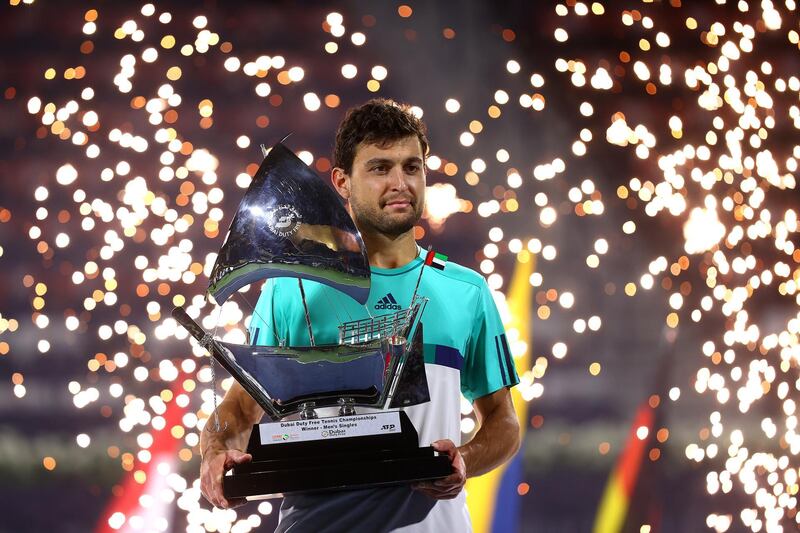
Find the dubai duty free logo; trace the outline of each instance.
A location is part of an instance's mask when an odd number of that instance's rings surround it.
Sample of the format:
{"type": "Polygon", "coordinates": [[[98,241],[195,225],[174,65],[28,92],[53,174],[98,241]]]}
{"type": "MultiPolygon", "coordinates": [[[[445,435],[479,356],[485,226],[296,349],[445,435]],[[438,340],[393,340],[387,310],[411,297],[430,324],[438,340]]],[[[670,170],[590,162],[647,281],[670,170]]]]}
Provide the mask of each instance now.
{"type": "Polygon", "coordinates": [[[301,216],[294,206],[287,204],[282,204],[267,211],[267,223],[270,231],[279,236],[286,238],[296,232],[302,222],[301,216]]]}

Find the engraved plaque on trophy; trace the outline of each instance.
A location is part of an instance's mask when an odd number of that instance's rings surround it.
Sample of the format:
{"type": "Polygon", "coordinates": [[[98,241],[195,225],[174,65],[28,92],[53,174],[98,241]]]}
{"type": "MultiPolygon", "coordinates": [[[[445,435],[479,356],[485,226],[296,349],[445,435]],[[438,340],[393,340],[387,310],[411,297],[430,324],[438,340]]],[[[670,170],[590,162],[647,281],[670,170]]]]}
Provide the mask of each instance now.
{"type": "MultiPolygon", "coordinates": [[[[429,401],[422,349],[422,317],[427,299],[415,294],[408,308],[387,315],[341,323],[337,344],[315,344],[312,325],[305,307],[310,346],[257,346],[233,344],[216,339],[192,319],[183,307],[174,308],[172,315],[229,372],[264,410],[270,421],[254,426],[247,449],[254,461],[236,466],[222,479],[225,497],[261,498],[293,492],[354,488],[407,483],[444,477],[452,472],[448,457],[418,443],[417,431],[401,408],[429,401]],[[338,416],[318,418],[317,409],[338,407],[338,416]]],[[[364,243],[354,223],[332,190],[288,148],[280,142],[268,152],[241,202],[210,275],[208,294],[220,306],[241,287],[271,277],[298,278],[297,298],[306,306],[303,279],[318,282],[348,295],[363,305],[369,298],[370,270],[364,243]]]]}

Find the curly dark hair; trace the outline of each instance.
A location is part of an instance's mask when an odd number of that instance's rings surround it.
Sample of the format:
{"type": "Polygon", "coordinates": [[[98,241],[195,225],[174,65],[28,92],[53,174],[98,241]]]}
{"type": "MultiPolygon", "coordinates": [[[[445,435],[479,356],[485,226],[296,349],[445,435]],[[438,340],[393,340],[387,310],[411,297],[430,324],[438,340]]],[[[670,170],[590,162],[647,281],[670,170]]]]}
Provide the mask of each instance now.
{"type": "Polygon", "coordinates": [[[341,168],[349,175],[352,171],[352,167],[355,157],[356,147],[361,143],[381,145],[414,135],[418,137],[424,156],[428,151],[428,143],[425,124],[411,112],[410,106],[398,103],[391,99],[377,98],[372,99],[360,106],[349,109],[336,132],[335,147],[333,157],[335,167],[341,168]]]}

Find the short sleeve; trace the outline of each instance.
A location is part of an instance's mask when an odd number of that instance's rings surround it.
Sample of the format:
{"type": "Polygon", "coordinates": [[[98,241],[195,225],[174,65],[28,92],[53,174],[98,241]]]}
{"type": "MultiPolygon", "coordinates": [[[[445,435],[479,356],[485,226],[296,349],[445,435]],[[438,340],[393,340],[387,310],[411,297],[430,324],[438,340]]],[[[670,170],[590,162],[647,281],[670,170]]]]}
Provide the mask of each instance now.
{"type": "Polygon", "coordinates": [[[277,298],[278,287],[274,279],[268,279],[264,284],[250,321],[249,330],[250,345],[264,345],[275,346],[279,345],[279,341],[277,337],[278,329],[278,321],[275,312],[276,310],[274,304],[277,298]]]}
{"type": "Polygon", "coordinates": [[[466,348],[465,358],[461,376],[461,391],[469,401],[491,394],[504,387],[510,387],[520,383],[500,316],[487,284],[482,280],[470,335],[466,348]]]}

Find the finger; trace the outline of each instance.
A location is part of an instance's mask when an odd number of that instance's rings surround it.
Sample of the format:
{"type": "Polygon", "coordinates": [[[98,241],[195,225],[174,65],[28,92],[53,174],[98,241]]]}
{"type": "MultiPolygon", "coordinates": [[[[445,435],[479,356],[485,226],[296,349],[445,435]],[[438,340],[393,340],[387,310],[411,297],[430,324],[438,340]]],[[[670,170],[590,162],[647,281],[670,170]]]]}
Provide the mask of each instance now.
{"type": "Polygon", "coordinates": [[[237,507],[247,503],[246,498],[226,498],[224,494],[223,480],[224,472],[236,465],[248,462],[252,460],[252,455],[236,450],[229,450],[224,453],[215,457],[203,465],[201,469],[201,491],[205,498],[215,507],[226,509],[237,507]]]}
{"type": "Polygon", "coordinates": [[[432,447],[437,451],[443,452],[448,452],[455,447],[453,442],[449,440],[437,440],[432,443],[432,447]]]}
{"type": "Polygon", "coordinates": [[[452,497],[460,493],[462,489],[462,485],[452,485],[445,487],[435,487],[430,491],[437,495],[435,496],[441,498],[444,497],[452,497]]]}
{"type": "Polygon", "coordinates": [[[442,490],[448,489],[452,487],[461,487],[463,484],[460,478],[455,478],[451,479],[444,479],[433,483],[432,485],[433,489],[442,490]]]}
{"type": "Polygon", "coordinates": [[[211,489],[212,502],[214,506],[221,508],[227,508],[227,502],[223,490],[223,482],[222,478],[223,474],[222,467],[218,462],[218,466],[208,472],[209,482],[211,489]]]}
{"type": "Polygon", "coordinates": [[[212,498],[212,502],[214,506],[222,508],[224,506],[223,502],[224,498],[222,492],[222,487],[223,463],[224,459],[220,456],[219,460],[214,461],[207,472],[207,475],[210,488],[210,494],[212,498]]]}
{"type": "Polygon", "coordinates": [[[227,500],[227,502],[229,506],[228,508],[234,508],[239,507],[247,503],[249,501],[245,498],[232,498],[227,500]]]}
{"type": "Polygon", "coordinates": [[[228,507],[228,502],[224,496],[222,484],[216,484],[214,496],[215,496],[215,506],[219,507],[224,509],[228,507]]]}
{"type": "Polygon", "coordinates": [[[201,488],[201,492],[203,496],[206,500],[207,501],[213,505],[212,499],[209,493],[206,489],[201,488]]]}
{"type": "Polygon", "coordinates": [[[238,497],[230,498],[225,496],[224,491],[224,487],[222,483],[215,485],[206,498],[215,508],[228,509],[240,506],[247,503],[247,499],[238,497]]]}
{"type": "Polygon", "coordinates": [[[216,489],[212,488],[212,489],[206,493],[206,498],[210,504],[214,507],[221,507],[220,497],[219,493],[216,489]]]}
{"type": "Polygon", "coordinates": [[[214,483],[211,483],[207,491],[207,500],[215,507],[220,507],[220,492],[214,483]]]}
{"type": "Polygon", "coordinates": [[[213,507],[222,507],[222,496],[220,487],[223,470],[224,456],[219,455],[204,460],[201,466],[201,492],[213,507]]]}
{"type": "Polygon", "coordinates": [[[451,463],[455,463],[459,454],[457,448],[452,441],[446,440],[442,441],[436,441],[434,444],[434,449],[441,453],[445,453],[448,457],[451,463]]]}
{"type": "Polygon", "coordinates": [[[434,492],[446,492],[452,489],[454,485],[450,484],[446,484],[448,485],[431,485],[430,490],[434,492]]]}
{"type": "Polygon", "coordinates": [[[456,474],[443,478],[429,481],[428,486],[437,490],[442,490],[443,488],[458,487],[462,486],[463,484],[462,478],[456,474]]]}
{"type": "Polygon", "coordinates": [[[415,490],[428,497],[435,498],[437,498],[438,491],[435,490],[431,487],[417,487],[415,490]]]}
{"type": "Polygon", "coordinates": [[[443,477],[429,479],[422,481],[417,482],[416,484],[424,487],[426,486],[428,487],[441,484],[441,482],[449,480],[455,480],[459,479],[459,473],[455,469],[452,473],[447,476],[443,477]]]}
{"type": "Polygon", "coordinates": [[[224,476],[221,476],[215,480],[215,486],[217,493],[217,498],[219,502],[219,507],[226,509],[232,508],[236,506],[242,504],[236,502],[240,498],[230,498],[225,495],[225,490],[224,476]]]}
{"type": "Polygon", "coordinates": [[[449,484],[455,484],[459,483],[462,477],[460,472],[455,469],[452,473],[445,477],[432,480],[430,482],[436,485],[449,484]]]}
{"type": "Polygon", "coordinates": [[[429,497],[436,499],[451,499],[457,496],[461,491],[459,490],[445,490],[428,489],[424,490],[419,491],[429,497]]]}
{"type": "Polygon", "coordinates": [[[432,481],[425,481],[423,482],[419,482],[413,485],[412,484],[412,489],[423,492],[437,491],[441,489],[435,487],[432,481]]]}
{"type": "Polygon", "coordinates": [[[206,500],[214,506],[217,506],[217,491],[212,477],[207,468],[201,477],[201,491],[206,500]]]}

